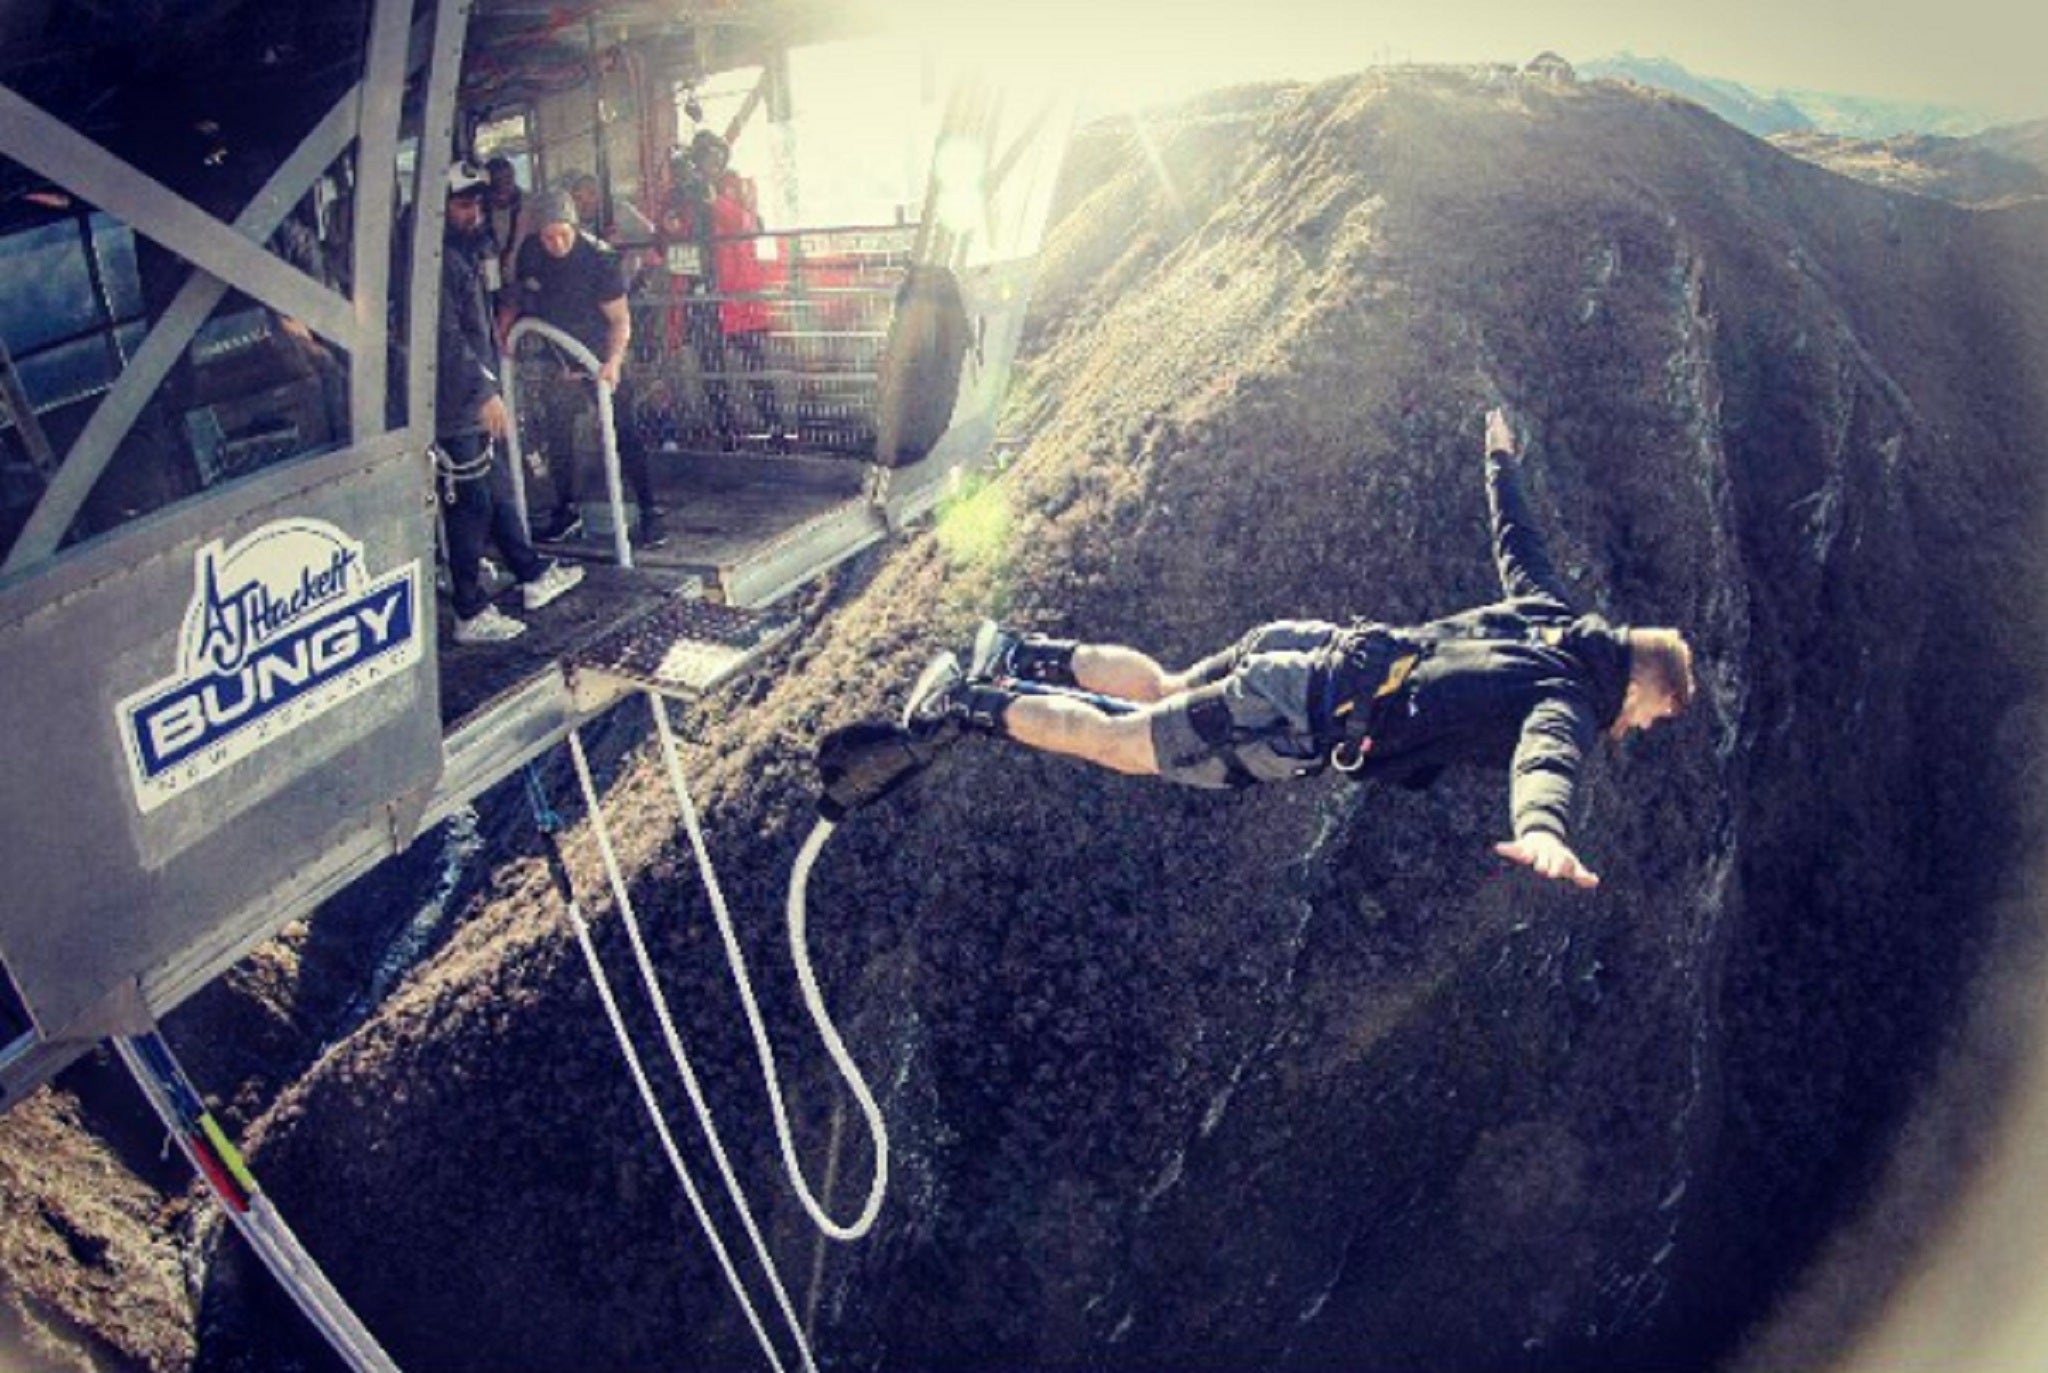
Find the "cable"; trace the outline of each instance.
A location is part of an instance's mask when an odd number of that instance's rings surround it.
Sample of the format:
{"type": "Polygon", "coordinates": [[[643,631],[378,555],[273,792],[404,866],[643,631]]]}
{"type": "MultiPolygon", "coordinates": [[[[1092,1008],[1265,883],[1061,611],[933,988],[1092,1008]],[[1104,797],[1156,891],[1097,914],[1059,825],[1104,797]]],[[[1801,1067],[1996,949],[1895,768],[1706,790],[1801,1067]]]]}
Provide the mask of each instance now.
{"type": "Polygon", "coordinates": [[[755,999],[733,923],[703,836],[697,813],[686,787],[665,703],[657,694],[649,693],[665,763],[705,885],[742,1001],[767,1088],[785,1168],[801,1203],[820,1229],[839,1241],[859,1240],[871,1230],[884,1198],[888,1177],[888,1140],[886,1126],[876,1101],[836,1029],[823,1000],[809,956],[806,935],[805,896],[811,867],[835,828],[830,820],[820,820],[798,855],[792,875],[787,908],[791,952],[806,1007],[835,1066],[858,1103],[875,1146],[875,1165],[868,1196],[858,1217],[848,1225],[836,1222],[811,1190],[797,1156],[773,1052],[755,999]]]}
{"type": "MultiPolygon", "coordinates": [[[[573,888],[556,833],[562,822],[547,800],[535,764],[528,763],[525,772],[526,789],[543,842],[549,874],[566,909],[616,1041],[665,1154],[756,1337],[776,1373],[783,1373],[784,1365],[751,1300],[728,1251],[681,1156],[625,1026],[573,888]]],[[[588,775],[577,734],[571,731],[570,742],[580,775],[588,775]]],[[[811,1367],[806,1349],[805,1366],[811,1367]]]]}
{"type": "Polygon", "coordinates": [[[599,798],[578,731],[572,729],[567,740],[607,876],[644,986],[655,1011],[665,1043],[692,1104],[727,1191],[760,1262],[777,1303],[795,1339],[806,1373],[816,1373],[809,1345],[777,1267],[761,1233],[722,1142],[707,1098],[682,1046],[666,998],[645,947],[636,914],[603,817],[599,798]]]}
{"type": "Polygon", "coordinates": [[[176,1061],[160,1034],[153,1030],[140,1035],[113,1037],[116,1053],[233,1224],[295,1304],[354,1373],[398,1373],[398,1368],[324,1275],[269,1200],[176,1061]]]}

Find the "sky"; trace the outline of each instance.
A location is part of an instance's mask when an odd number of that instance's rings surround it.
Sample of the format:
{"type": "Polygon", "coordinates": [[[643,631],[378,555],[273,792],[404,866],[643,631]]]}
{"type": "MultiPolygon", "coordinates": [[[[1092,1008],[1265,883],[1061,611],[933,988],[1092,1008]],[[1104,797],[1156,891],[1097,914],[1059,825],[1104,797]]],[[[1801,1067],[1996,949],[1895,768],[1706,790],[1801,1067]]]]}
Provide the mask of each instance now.
{"type": "MultiPolygon", "coordinates": [[[[1736,80],[1761,92],[1797,90],[1953,107],[1991,124],[2048,117],[2048,0],[1686,0],[1109,0],[872,0],[874,17],[895,34],[821,47],[797,59],[800,168],[777,184],[784,221],[796,217],[850,224],[886,223],[915,212],[938,109],[927,104],[919,52],[1000,71],[1014,94],[1053,89],[1079,94],[1082,119],[1182,100],[1204,90],[1262,80],[1324,78],[1394,61],[1521,64],[1549,49],[1579,63],[1624,52],[1676,61],[1697,76],[1736,80]]],[[[734,76],[733,101],[751,87],[750,73],[734,76]]]]}
{"type": "Polygon", "coordinates": [[[1313,78],[1354,71],[1384,60],[1523,62],[1547,48],[1578,62],[1625,51],[1675,60],[1698,75],[1736,80],[1763,90],[1799,89],[1959,106],[2001,122],[2048,117],[2048,2],[2038,0],[1720,0],[1177,0],[901,0],[901,11],[929,8],[931,24],[950,25],[993,49],[1077,70],[1132,104],[1177,98],[1201,89],[1270,77],[1313,78]]]}

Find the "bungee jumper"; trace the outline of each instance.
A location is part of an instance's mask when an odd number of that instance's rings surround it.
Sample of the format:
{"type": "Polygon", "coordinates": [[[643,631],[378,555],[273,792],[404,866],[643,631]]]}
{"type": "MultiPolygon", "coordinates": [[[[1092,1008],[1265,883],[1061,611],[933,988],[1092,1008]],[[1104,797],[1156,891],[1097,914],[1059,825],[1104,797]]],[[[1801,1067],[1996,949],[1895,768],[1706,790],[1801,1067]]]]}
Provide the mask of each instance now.
{"type": "Polygon", "coordinates": [[[969,733],[996,737],[1121,772],[1205,789],[1239,788],[1334,770],[1352,777],[1426,788],[1448,764],[1472,764],[1509,770],[1512,837],[1494,846],[1500,855],[1547,877],[1590,889],[1599,881],[1570,845],[1570,821],[1579,773],[1599,733],[1618,739],[1684,712],[1694,695],[1691,649],[1674,628],[1628,628],[1580,611],[1554,568],[1520,490],[1517,427],[1497,408],[1485,420],[1485,469],[1495,557],[1504,599],[1414,626],[1293,620],[1262,624],[1229,647],[1175,673],[1133,647],[1022,635],[985,621],[963,666],[957,654],[939,654],[917,680],[899,726],[855,725],[821,741],[822,811],[835,819],[900,787],[946,744],[969,733]]]}

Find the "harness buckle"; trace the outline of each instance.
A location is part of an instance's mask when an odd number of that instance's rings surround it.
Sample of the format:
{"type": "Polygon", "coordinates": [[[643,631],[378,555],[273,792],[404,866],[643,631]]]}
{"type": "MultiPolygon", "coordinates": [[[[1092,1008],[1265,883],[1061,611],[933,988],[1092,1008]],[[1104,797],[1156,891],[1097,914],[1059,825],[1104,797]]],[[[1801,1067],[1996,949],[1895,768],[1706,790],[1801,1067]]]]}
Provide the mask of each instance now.
{"type": "MultiPolygon", "coordinates": [[[[1354,694],[1339,702],[1331,711],[1331,722],[1341,734],[1332,748],[1329,757],[1330,765],[1340,773],[1354,777],[1365,765],[1370,739],[1368,720],[1371,705],[1390,696],[1402,687],[1423,656],[1420,650],[1411,649],[1394,657],[1375,673],[1376,664],[1363,655],[1349,658],[1346,665],[1355,675],[1351,684],[1354,694]]],[[[1383,651],[1391,643],[1383,637],[1367,649],[1368,653],[1383,651]]]]}

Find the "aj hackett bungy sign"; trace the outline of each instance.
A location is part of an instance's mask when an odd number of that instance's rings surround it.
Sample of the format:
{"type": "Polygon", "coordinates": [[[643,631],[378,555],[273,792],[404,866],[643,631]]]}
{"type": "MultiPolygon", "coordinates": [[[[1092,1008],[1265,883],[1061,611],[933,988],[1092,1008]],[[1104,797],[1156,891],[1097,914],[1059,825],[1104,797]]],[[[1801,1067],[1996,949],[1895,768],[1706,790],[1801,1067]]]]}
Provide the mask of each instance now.
{"type": "Polygon", "coordinates": [[[120,702],[117,712],[140,807],[146,813],[367,688],[420,661],[417,561],[372,579],[359,543],[325,521],[295,519],[269,523],[225,549],[218,540],[201,548],[196,557],[194,594],[180,633],[177,673],[120,702]]]}

